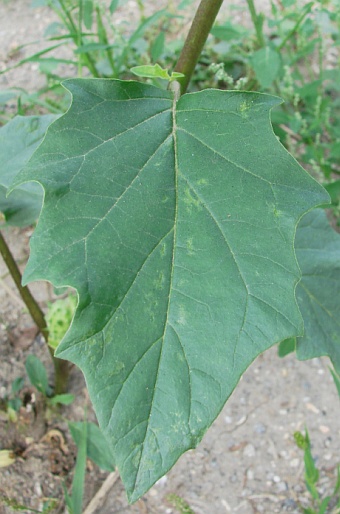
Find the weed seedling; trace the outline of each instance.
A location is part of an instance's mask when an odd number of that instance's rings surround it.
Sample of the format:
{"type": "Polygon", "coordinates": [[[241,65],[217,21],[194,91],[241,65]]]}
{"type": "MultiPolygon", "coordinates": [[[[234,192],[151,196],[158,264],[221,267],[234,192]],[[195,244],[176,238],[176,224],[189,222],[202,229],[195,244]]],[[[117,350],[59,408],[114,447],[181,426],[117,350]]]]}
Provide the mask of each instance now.
{"type": "Polygon", "coordinates": [[[340,490],[340,465],[337,469],[337,481],[332,494],[322,499],[317,489],[317,487],[319,480],[319,471],[315,464],[315,462],[311,452],[311,444],[307,429],[304,436],[301,432],[294,432],[294,438],[298,447],[304,451],[305,482],[307,488],[311,495],[313,507],[301,508],[302,512],[305,514],[326,514],[328,506],[332,500],[337,498],[337,505],[336,512],[340,512],[340,497],[338,497],[340,490]]]}

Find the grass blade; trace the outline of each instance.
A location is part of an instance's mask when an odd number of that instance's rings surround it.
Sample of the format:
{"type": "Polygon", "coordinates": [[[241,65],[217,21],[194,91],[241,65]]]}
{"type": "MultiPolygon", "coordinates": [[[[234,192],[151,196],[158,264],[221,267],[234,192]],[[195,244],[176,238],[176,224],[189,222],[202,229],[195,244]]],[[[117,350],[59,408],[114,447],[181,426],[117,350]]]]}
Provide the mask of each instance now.
{"type": "Polygon", "coordinates": [[[73,514],[81,514],[82,512],[83,497],[84,491],[84,485],[86,468],[87,448],[87,423],[83,423],[83,429],[81,439],[79,443],[77,455],[76,463],[72,485],[72,493],[71,498],[72,504],[73,514]]]}
{"type": "Polygon", "coordinates": [[[47,48],[19,61],[19,62],[12,66],[0,71],[0,74],[3,74],[24,64],[28,62],[33,62],[37,61],[39,57],[63,45],[65,43],[61,43],[57,44],[47,48]]]}

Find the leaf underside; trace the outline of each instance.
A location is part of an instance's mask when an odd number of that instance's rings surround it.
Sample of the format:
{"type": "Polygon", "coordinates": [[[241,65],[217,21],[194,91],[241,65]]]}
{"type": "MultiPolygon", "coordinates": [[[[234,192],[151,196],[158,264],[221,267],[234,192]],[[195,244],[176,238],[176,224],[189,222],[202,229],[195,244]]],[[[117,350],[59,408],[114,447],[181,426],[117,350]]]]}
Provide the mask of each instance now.
{"type": "Polygon", "coordinates": [[[269,110],[280,101],[267,95],[211,90],[185,95],[175,105],[170,92],[134,82],[77,79],[65,82],[74,97],[69,112],[51,126],[43,143],[19,178],[23,181],[36,180],[45,188],[44,206],[31,245],[31,257],[25,272],[24,280],[47,279],[57,286],[68,285],[78,290],[79,304],[72,326],[57,350],[57,355],[75,363],[83,370],[100,425],[109,440],[130,500],[135,501],[170,468],[184,451],[195,447],[218,414],[243,373],[256,356],[278,341],[303,333],[303,323],[293,294],[299,275],[293,245],[296,225],[303,212],[329,199],[323,189],[307,175],[276,140],[269,122],[269,110]]]}
{"type": "Polygon", "coordinates": [[[16,176],[28,161],[42,140],[45,133],[48,127],[58,116],[54,115],[45,115],[41,116],[26,116],[28,117],[17,116],[0,129],[0,210],[4,215],[6,221],[9,225],[22,226],[30,225],[36,221],[40,213],[42,202],[42,193],[41,188],[36,184],[25,184],[18,188],[8,197],[6,197],[8,188],[12,183],[16,176]]]}
{"type": "Polygon", "coordinates": [[[296,254],[302,273],[302,278],[297,287],[296,292],[299,307],[303,317],[305,329],[302,337],[297,338],[296,345],[297,358],[304,360],[325,355],[329,356],[338,374],[340,374],[340,304],[339,300],[340,282],[340,235],[332,229],[323,210],[319,209],[306,214],[299,223],[295,241],[296,254]]]}

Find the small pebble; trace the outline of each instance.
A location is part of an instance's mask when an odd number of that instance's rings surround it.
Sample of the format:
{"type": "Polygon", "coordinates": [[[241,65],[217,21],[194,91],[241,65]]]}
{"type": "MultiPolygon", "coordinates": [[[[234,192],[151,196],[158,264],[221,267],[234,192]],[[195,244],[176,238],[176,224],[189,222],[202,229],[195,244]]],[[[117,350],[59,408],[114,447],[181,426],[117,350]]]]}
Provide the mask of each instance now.
{"type": "Polygon", "coordinates": [[[227,512],[231,512],[231,508],[227,501],[225,499],[221,499],[221,502],[222,504],[225,508],[227,512]]]}
{"type": "Polygon", "coordinates": [[[280,476],[276,475],[273,476],[273,480],[275,483],[279,483],[281,480],[280,476]]]}
{"type": "Polygon", "coordinates": [[[329,427],[328,427],[324,425],[320,425],[319,428],[320,431],[325,434],[330,432],[330,431],[329,427]]]}
{"type": "Polygon", "coordinates": [[[309,402],[307,403],[306,404],[307,409],[316,414],[319,414],[320,412],[320,411],[316,406],[309,402]]]}
{"type": "Polygon", "coordinates": [[[34,490],[37,496],[40,497],[42,496],[42,489],[40,483],[36,482],[34,485],[34,490]]]}
{"type": "Polygon", "coordinates": [[[247,418],[245,415],[243,416],[237,421],[235,425],[238,426],[242,425],[246,420],[247,418]]]}
{"type": "Polygon", "coordinates": [[[331,437],[327,437],[324,441],[324,445],[327,449],[328,448],[330,447],[332,443],[332,439],[331,437]]]}
{"type": "Polygon", "coordinates": [[[290,465],[291,467],[295,468],[299,466],[300,462],[301,461],[297,458],[295,458],[291,460],[290,465]]]}
{"type": "Polygon", "coordinates": [[[255,451],[255,447],[251,444],[247,444],[244,449],[243,451],[243,455],[247,457],[254,457],[256,452],[255,451]]]}
{"type": "Polygon", "coordinates": [[[285,509],[283,510],[289,510],[296,508],[297,506],[296,502],[292,499],[288,498],[289,499],[285,499],[282,503],[282,507],[285,509]]]}
{"type": "Polygon", "coordinates": [[[266,426],[261,423],[256,423],[254,427],[254,431],[259,434],[264,434],[266,431],[266,426]]]}
{"type": "Polygon", "coordinates": [[[249,468],[246,473],[247,479],[250,480],[254,480],[254,471],[250,468],[249,468]]]}
{"type": "Polygon", "coordinates": [[[280,482],[279,482],[276,487],[277,492],[280,493],[284,492],[288,490],[288,486],[287,486],[286,482],[282,482],[284,481],[280,482]]]}

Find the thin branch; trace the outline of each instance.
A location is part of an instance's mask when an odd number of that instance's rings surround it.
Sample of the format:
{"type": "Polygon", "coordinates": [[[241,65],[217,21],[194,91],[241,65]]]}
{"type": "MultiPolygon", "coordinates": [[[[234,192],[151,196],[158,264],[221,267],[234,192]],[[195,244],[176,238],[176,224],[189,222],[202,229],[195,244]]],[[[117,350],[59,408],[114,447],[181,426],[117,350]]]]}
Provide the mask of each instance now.
{"type": "Polygon", "coordinates": [[[217,15],[224,0],[201,0],[179,58],[174,70],[185,75],[183,78],[177,79],[181,85],[181,89],[182,95],[186,91],[197,62],[204,46],[217,15]]]}
{"type": "Polygon", "coordinates": [[[22,276],[17,264],[1,232],[0,233],[0,252],[16,285],[21,297],[34,321],[47,342],[48,340],[48,331],[44,315],[40,307],[31,293],[27,286],[22,286],[22,276]]]}
{"type": "Polygon", "coordinates": [[[60,394],[66,392],[70,366],[68,362],[57,358],[54,355],[54,350],[48,344],[48,330],[44,314],[39,305],[31,293],[27,286],[22,286],[22,276],[19,268],[0,230],[0,252],[9,271],[15,283],[23,301],[39,330],[43,335],[47,344],[53,363],[55,371],[55,386],[54,390],[55,394],[60,394]]]}

